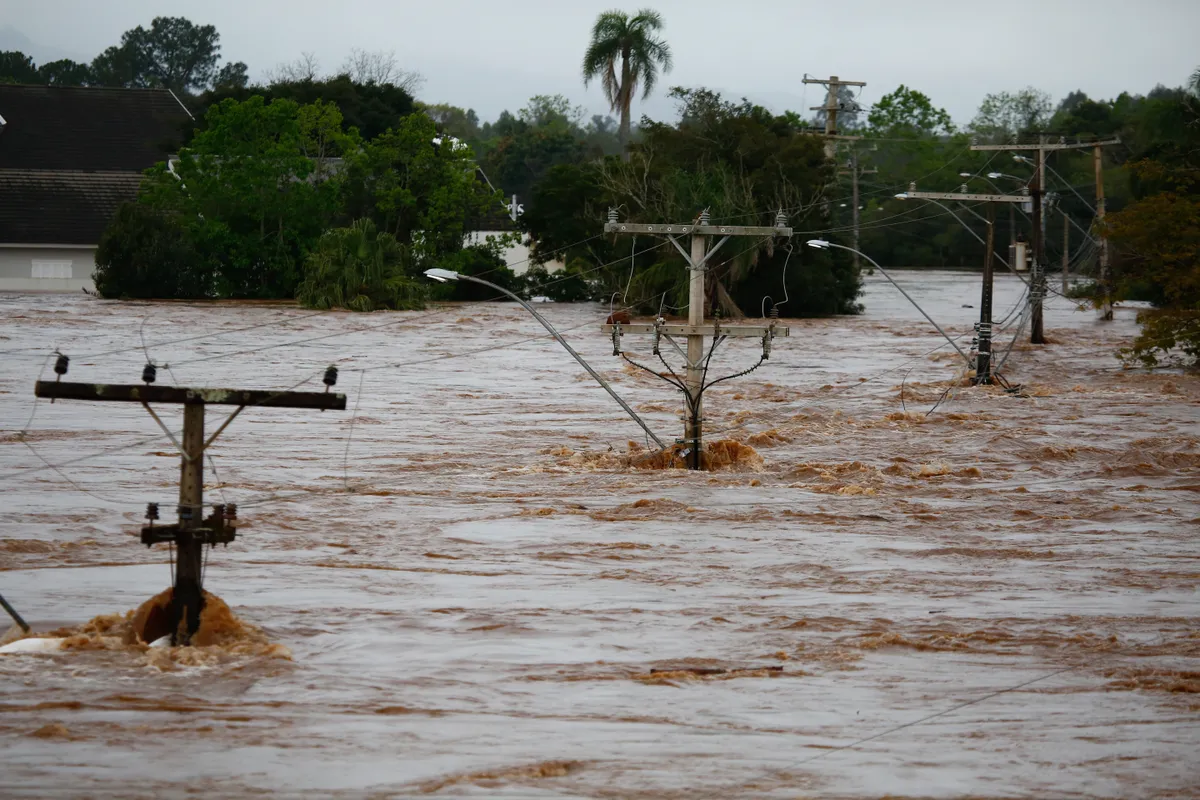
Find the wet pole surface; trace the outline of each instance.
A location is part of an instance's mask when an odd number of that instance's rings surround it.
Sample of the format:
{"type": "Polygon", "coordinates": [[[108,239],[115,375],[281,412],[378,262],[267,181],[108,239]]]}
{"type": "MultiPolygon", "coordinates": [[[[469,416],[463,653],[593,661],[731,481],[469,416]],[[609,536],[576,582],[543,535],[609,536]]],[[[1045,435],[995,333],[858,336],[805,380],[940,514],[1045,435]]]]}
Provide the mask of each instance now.
{"type": "MultiPolygon", "coordinates": [[[[963,365],[943,339],[884,281],[869,278],[863,317],[797,321],[763,368],[706,395],[707,442],[740,441],[733,468],[715,473],[628,469],[624,456],[640,431],[549,337],[480,355],[368,372],[360,388],[355,368],[418,361],[542,335],[537,323],[513,305],[492,304],[389,315],[321,315],[280,306],[109,303],[76,296],[0,295],[0,477],[0,588],[38,632],[73,625],[73,649],[61,654],[0,656],[4,797],[332,796],[559,797],[1193,797],[1200,785],[1200,556],[1196,548],[1200,483],[1200,381],[1194,376],[1121,370],[1111,352],[1134,333],[1133,308],[1106,325],[1051,294],[1045,307],[1048,347],[1029,346],[1027,327],[1001,372],[1032,396],[1012,398],[995,387],[949,387],[963,365]],[[122,447],[54,473],[16,437],[33,410],[32,384],[54,346],[72,356],[69,380],[137,382],[142,327],[163,384],[286,388],[338,362],[349,411],[320,414],[247,409],[212,449],[205,497],[239,504],[239,541],[210,555],[204,586],[260,631],[201,647],[151,651],[105,638],[103,616],[127,612],[171,584],[165,551],[137,544],[146,501],[169,503],[177,489],[178,454],[141,408],[39,403],[24,439],[52,464],[122,447]],[[198,359],[356,329],[359,333],[225,358],[198,359]],[[274,321],[293,323],[218,336],[223,331],[274,321]],[[154,343],[209,333],[207,338],[171,346],[154,343]]],[[[678,430],[680,402],[660,381],[622,368],[598,330],[608,306],[546,306],[546,316],[663,436],[678,430]]],[[[979,274],[896,272],[896,277],[949,332],[971,339],[979,274]]],[[[995,285],[996,361],[1017,329],[998,330],[1023,287],[1001,274],[995,285]]],[[[727,343],[713,365],[723,375],[757,360],[757,341],[727,343]]],[[[163,419],[178,432],[181,411],[166,408],[163,419]]]]}

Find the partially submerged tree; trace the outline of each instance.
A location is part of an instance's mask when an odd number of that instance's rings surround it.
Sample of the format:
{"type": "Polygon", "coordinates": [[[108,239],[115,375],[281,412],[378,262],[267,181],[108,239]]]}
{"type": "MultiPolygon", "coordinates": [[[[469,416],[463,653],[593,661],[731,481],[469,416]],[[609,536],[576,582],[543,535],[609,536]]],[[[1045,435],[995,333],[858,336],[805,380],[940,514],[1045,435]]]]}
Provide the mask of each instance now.
{"type": "Polygon", "coordinates": [[[297,299],[303,306],[319,309],[340,308],[363,312],[384,309],[408,309],[421,307],[428,294],[428,287],[411,274],[409,267],[410,253],[391,234],[379,231],[370,219],[361,219],[344,228],[336,228],[325,232],[305,261],[304,277],[297,290],[297,299]]]}
{"type": "Polygon", "coordinates": [[[657,82],[659,69],[668,74],[672,68],[672,55],[668,44],[655,35],[664,27],[661,15],[650,9],[641,9],[634,17],[615,10],[602,13],[594,24],[591,41],[583,59],[582,69],[585,87],[594,79],[599,79],[612,110],[620,116],[619,138],[623,148],[627,146],[630,135],[631,103],[640,85],[643,99],[649,96],[657,82]]]}

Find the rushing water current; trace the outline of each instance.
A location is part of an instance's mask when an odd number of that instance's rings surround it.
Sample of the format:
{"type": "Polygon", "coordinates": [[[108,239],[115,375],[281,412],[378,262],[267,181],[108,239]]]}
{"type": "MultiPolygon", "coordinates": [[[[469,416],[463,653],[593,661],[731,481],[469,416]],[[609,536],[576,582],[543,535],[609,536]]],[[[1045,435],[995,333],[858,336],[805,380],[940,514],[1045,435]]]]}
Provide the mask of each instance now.
{"type": "MultiPolygon", "coordinates": [[[[714,387],[705,397],[706,434],[729,462],[713,473],[653,468],[642,432],[519,306],[494,303],[366,315],[310,312],[282,305],[106,302],[80,295],[0,295],[0,591],[41,634],[65,639],[62,652],[0,655],[0,795],[7,797],[451,797],[698,798],[938,796],[1200,797],[1200,377],[1122,369],[1113,352],[1135,334],[1135,309],[1121,307],[1110,324],[1054,294],[1046,303],[1047,346],[1031,346],[1014,313],[1024,286],[1011,276],[997,278],[998,358],[1017,337],[1001,374],[1020,391],[963,385],[964,361],[879,274],[867,280],[863,316],[797,320],[757,371],[714,387]],[[157,361],[159,384],[321,391],[324,367],[338,364],[347,411],[247,408],[211,447],[205,499],[239,504],[239,539],[209,554],[205,587],[216,599],[203,647],[149,648],[129,636],[129,613],[171,583],[167,550],[138,543],[145,503],[176,504],[180,460],[172,443],[138,404],[33,401],[34,379],[54,379],[49,352],[72,356],[67,381],[138,383],[147,356],[157,361]]],[[[621,361],[599,327],[609,308],[547,304],[540,309],[668,443],[682,434],[681,399],[670,385],[621,361]]],[[[896,271],[896,277],[967,351],[979,302],[978,273],[896,271]]],[[[713,358],[712,376],[741,371],[759,359],[758,340],[728,341],[713,358]]],[[[649,365],[650,337],[627,335],[622,348],[649,365]]],[[[232,409],[209,406],[209,432],[232,409]]],[[[177,433],[179,407],[156,410],[177,433]]]]}

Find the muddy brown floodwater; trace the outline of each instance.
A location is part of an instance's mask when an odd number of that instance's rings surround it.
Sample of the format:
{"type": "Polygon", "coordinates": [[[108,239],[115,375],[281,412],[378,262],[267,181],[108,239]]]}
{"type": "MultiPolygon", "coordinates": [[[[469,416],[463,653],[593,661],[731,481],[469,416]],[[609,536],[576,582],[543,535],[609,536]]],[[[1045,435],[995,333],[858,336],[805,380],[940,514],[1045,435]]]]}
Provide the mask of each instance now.
{"type": "MultiPolygon", "coordinates": [[[[1136,330],[1131,307],[1107,324],[1056,296],[1047,303],[1047,347],[1018,342],[1002,372],[1024,391],[961,387],[962,362],[887,283],[869,278],[862,317],[794,321],[765,366],[706,395],[707,428],[726,462],[713,473],[651,468],[639,430],[519,307],[481,304],[396,314],[321,314],[281,306],[112,303],[79,296],[0,295],[0,590],[42,634],[69,637],[62,653],[0,655],[0,793],[7,797],[404,797],[750,798],[767,797],[1200,797],[1200,378],[1121,369],[1112,352],[1136,330]],[[347,412],[247,409],[224,434],[207,465],[207,499],[240,504],[239,540],[210,554],[206,580],[214,635],[195,648],[149,648],[128,635],[133,611],[170,584],[166,551],[137,543],[145,502],[174,506],[179,464],[172,445],[140,407],[63,401],[33,404],[32,387],[55,347],[72,357],[69,381],[139,382],[143,335],[162,384],[317,389],[326,364],[339,364],[347,412]]],[[[680,434],[679,399],[657,379],[625,369],[598,328],[608,307],[544,305],[550,319],[668,441],[680,434]]],[[[943,325],[968,342],[978,300],[977,274],[898,272],[899,279],[943,325]]],[[[721,375],[754,363],[758,343],[742,340],[713,359],[721,375]]],[[[1008,275],[998,282],[997,318],[1018,302],[1020,285],[1008,275]]],[[[629,336],[624,346],[645,356],[649,343],[629,336]]],[[[178,409],[160,410],[177,431],[178,409]]]]}

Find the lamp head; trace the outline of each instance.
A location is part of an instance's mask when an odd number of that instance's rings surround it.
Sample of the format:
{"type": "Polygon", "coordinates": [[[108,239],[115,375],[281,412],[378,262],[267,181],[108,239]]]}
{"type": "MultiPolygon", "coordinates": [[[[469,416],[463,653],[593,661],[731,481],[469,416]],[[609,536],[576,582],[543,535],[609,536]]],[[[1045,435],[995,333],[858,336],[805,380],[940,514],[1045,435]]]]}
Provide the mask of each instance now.
{"type": "Polygon", "coordinates": [[[806,242],[808,246],[813,247],[819,249],[824,249],[828,248],[830,244],[828,241],[820,239],[813,239],[806,242]]]}
{"type": "Polygon", "coordinates": [[[1003,177],[1001,172],[989,172],[987,175],[988,178],[994,180],[1003,177]]]}
{"type": "Polygon", "coordinates": [[[966,172],[961,172],[960,171],[959,176],[963,178],[969,178],[974,177],[972,173],[966,172]]]}
{"type": "Polygon", "coordinates": [[[899,193],[894,195],[895,199],[904,200],[908,199],[907,193],[899,193]]]}
{"type": "Polygon", "coordinates": [[[427,270],[423,273],[428,277],[436,281],[441,282],[457,281],[460,278],[459,273],[441,268],[432,268],[427,270]]]}

